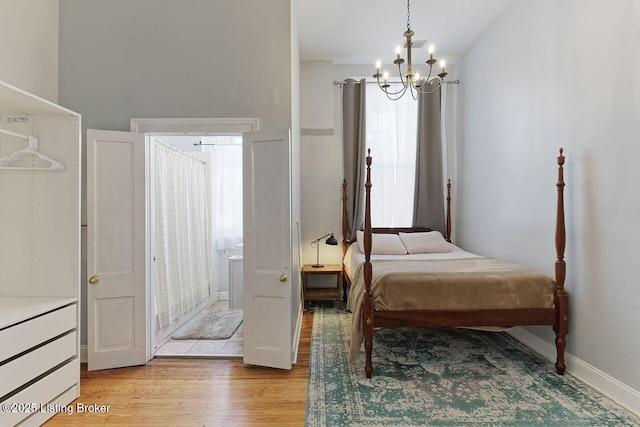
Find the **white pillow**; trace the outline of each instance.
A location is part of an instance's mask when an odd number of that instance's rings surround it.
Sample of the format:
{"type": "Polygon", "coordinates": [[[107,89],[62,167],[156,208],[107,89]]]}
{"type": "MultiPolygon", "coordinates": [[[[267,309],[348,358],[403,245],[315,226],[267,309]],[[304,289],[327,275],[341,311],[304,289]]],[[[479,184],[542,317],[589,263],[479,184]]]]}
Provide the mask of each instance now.
{"type": "Polygon", "coordinates": [[[436,231],[432,231],[430,232],[426,232],[406,233],[400,232],[399,237],[406,248],[409,254],[436,253],[453,252],[453,246],[445,240],[440,232],[436,231]]]}
{"type": "MultiPolygon", "coordinates": [[[[372,244],[371,255],[407,255],[407,250],[401,241],[399,236],[396,234],[391,234],[377,233],[372,235],[372,244]]],[[[364,253],[364,231],[357,231],[356,236],[360,250],[364,253]]]]}

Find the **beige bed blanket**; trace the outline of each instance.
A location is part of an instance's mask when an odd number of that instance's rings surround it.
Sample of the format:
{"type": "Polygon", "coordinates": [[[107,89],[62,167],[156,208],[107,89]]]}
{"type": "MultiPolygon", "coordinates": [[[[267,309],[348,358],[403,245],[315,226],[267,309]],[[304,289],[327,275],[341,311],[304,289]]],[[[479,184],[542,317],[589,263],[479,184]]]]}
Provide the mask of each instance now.
{"type": "MultiPolygon", "coordinates": [[[[554,302],[555,281],[543,273],[534,269],[490,258],[469,258],[465,259],[395,261],[378,260],[372,262],[372,291],[375,310],[414,310],[483,309],[545,308],[553,308],[554,302]]],[[[347,306],[353,312],[352,331],[349,358],[350,363],[354,363],[358,357],[363,339],[361,312],[362,302],[365,289],[363,270],[363,264],[359,264],[353,278],[347,306]]]]}

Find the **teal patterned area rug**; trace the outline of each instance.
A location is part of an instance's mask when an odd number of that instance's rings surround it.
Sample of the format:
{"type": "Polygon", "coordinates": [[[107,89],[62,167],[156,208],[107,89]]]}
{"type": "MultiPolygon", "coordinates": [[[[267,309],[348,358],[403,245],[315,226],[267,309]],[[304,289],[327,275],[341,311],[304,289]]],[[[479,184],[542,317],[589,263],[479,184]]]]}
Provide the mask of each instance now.
{"type": "Polygon", "coordinates": [[[347,362],[351,315],[342,308],[318,305],[314,314],[311,350],[306,423],[308,427],[331,426],[623,426],[640,426],[640,419],[570,375],[558,376],[552,363],[533,352],[506,333],[485,332],[462,329],[397,329],[376,331],[374,338],[373,379],[366,379],[364,372],[364,349],[356,365],[350,366],[347,362]]]}

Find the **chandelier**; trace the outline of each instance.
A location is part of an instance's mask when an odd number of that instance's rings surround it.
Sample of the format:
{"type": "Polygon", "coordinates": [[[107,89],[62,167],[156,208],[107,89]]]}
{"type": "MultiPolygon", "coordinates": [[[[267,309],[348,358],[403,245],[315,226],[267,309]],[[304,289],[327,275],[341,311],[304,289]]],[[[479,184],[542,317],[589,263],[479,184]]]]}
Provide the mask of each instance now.
{"type": "Polygon", "coordinates": [[[447,74],[445,70],[445,60],[440,60],[441,73],[432,76],[434,64],[438,62],[433,56],[435,46],[431,45],[428,47],[429,59],[425,62],[428,66],[428,73],[426,77],[421,77],[419,73],[414,73],[411,54],[412,44],[412,37],[415,32],[411,30],[410,23],[410,2],[407,0],[407,29],[403,34],[406,39],[407,60],[406,73],[402,73],[402,65],[406,62],[401,56],[401,46],[396,46],[396,59],[392,62],[397,65],[400,79],[403,87],[399,90],[394,92],[389,90],[390,86],[388,82],[389,75],[386,70],[383,75],[380,71],[381,63],[378,59],[376,63],[376,74],[372,77],[376,78],[378,85],[385,93],[390,100],[399,100],[408,90],[414,99],[417,99],[418,93],[427,94],[433,93],[440,89],[444,82],[444,78],[447,74]]]}

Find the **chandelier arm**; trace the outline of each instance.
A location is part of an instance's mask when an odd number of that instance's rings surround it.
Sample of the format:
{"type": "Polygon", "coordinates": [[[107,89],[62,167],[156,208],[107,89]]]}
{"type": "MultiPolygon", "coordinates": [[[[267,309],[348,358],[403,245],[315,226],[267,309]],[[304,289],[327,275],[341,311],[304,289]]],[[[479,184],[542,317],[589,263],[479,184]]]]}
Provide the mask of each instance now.
{"type": "Polygon", "coordinates": [[[409,89],[411,96],[414,100],[417,100],[419,89],[419,87],[412,85],[414,84],[409,84],[409,89]],[[414,88],[416,92],[414,94],[414,88]]]}
{"type": "Polygon", "coordinates": [[[399,100],[399,99],[403,97],[405,92],[406,92],[407,88],[408,87],[404,86],[403,89],[396,93],[391,95],[393,95],[400,94],[394,97],[389,94],[390,93],[385,92],[387,98],[393,101],[399,100]]]}
{"type": "Polygon", "coordinates": [[[400,95],[395,99],[399,99],[407,90],[406,86],[403,86],[399,91],[395,92],[390,92],[387,90],[383,91],[388,95],[386,96],[393,95],[391,96],[400,95]]]}
{"type": "Polygon", "coordinates": [[[422,94],[430,94],[434,93],[439,90],[442,86],[443,82],[443,80],[438,77],[433,78],[438,80],[438,84],[437,85],[434,89],[430,90],[421,90],[421,88],[424,88],[428,83],[423,84],[420,88],[416,88],[416,90],[422,94]]]}
{"type": "Polygon", "coordinates": [[[390,95],[396,95],[401,93],[402,91],[403,93],[403,89],[400,90],[396,92],[392,92],[388,90],[388,88],[383,87],[383,86],[378,83],[378,84],[380,88],[385,94],[390,95]]]}
{"type": "Polygon", "coordinates": [[[406,89],[408,81],[408,79],[406,83],[403,77],[403,74],[401,70],[401,66],[402,65],[398,64],[398,70],[399,76],[402,84],[406,89]]]}
{"type": "Polygon", "coordinates": [[[430,63],[429,66],[429,70],[427,78],[425,79],[425,83],[428,83],[430,79],[432,74],[432,69],[433,67],[430,63]]]}
{"type": "MultiPolygon", "coordinates": [[[[406,86],[402,86],[404,87],[398,91],[394,92],[390,92],[387,90],[385,90],[385,93],[389,95],[392,95],[404,94],[404,93],[406,90],[406,86]]],[[[399,95],[401,96],[403,95],[399,95]]]]}
{"type": "MultiPolygon", "coordinates": [[[[396,95],[401,93],[402,92],[403,94],[405,89],[406,91],[406,87],[403,89],[398,90],[400,91],[395,92],[391,92],[387,89],[389,88],[384,88],[380,83],[379,77],[378,79],[377,77],[377,82],[380,89],[384,91],[387,95],[396,95]]],[[[400,96],[402,96],[401,94],[400,96]]]]}

